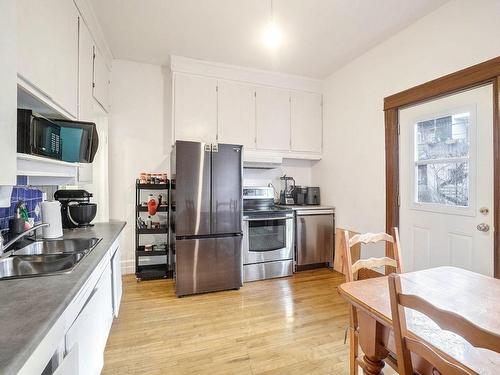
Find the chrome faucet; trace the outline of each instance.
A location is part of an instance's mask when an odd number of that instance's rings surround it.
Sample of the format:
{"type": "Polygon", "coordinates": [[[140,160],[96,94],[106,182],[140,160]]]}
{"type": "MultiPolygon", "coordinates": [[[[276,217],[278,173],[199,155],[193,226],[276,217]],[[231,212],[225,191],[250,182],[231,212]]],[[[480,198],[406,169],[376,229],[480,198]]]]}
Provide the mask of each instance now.
{"type": "Polygon", "coordinates": [[[2,234],[0,230],[0,258],[2,258],[10,256],[13,252],[14,251],[9,251],[7,252],[6,250],[17,241],[27,236],[32,232],[35,231],[40,228],[49,226],[49,224],[47,223],[41,223],[43,224],[36,225],[31,228],[28,230],[19,234],[6,243],[4,243],[4,239],[2,234]]]}

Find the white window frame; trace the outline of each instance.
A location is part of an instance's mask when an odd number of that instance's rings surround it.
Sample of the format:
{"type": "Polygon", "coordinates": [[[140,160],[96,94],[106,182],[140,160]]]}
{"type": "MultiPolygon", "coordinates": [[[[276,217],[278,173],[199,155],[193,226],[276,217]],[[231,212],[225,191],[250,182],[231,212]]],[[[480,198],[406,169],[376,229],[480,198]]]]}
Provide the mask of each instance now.
{"type": "Polygon", "coordinates": [[[409,159],[410,163],[409,167],[411,180],[409,186],[410,190],[408,196],[410,200],[409,205],[411,209],[423,211],[454,215],[475,216],[476,208],[476,200],[477,150],[477,105],[457,107],[443,111],[418,117],[411,122],[413,127],[410,151],[411,155],[409,159]],[[469,157],[461,157],[437,159],[422,161],[418,161],[418,156],[415,141],[417,137],[417,124],[421,122],[444,117],[451,116],[469,112],[469,157]],[[468,161],[469,175],[469,193],[468,206],[453,206],[440,203],[432,203],[418,202],[418,188],[416,184],[418,180],[418,172],[417,165],[427,164],[448,163],[460,162],[463,161],[468,161]]]}

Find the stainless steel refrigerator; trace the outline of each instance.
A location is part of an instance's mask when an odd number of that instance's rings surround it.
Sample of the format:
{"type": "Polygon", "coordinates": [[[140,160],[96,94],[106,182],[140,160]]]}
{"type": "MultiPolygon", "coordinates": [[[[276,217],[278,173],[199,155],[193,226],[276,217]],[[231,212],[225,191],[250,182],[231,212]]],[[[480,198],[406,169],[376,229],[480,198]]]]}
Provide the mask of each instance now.
{"type": "Polygon", "coordinates": [[[221,144],[213,145],[201,142],[177,141],[171,154],[173,221],[175,235],[176,281],[176,292],[178,296],[229,289],[239,289],[242,285],[242,267],[241,258],[242,236],[242,145],[221,144]]]}

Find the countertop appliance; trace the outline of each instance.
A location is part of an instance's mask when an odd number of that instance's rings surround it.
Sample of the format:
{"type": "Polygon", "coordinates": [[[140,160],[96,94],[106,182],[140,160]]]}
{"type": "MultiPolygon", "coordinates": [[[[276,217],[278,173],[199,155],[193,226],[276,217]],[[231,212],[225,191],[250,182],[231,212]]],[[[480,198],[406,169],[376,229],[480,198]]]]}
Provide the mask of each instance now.
{"type": "Polygon", "coordinates": [[[98,147],[98,136],[96,124],[88,122],[52,119],[48,119],[28,109],[18,109],[17,114],[17,152],[56,159],[69,162],[92,163],[98,147]]]}
{"type": "Polygon", "coordinates": [[[286,276],[293,274],[294,213],[292,209],[278,206],[274,204],[274,189],[270,187],[243,187],[243,223],[243,282],[286,276]]]}
{"type": "Polygon", "coordinates": [[[93,195],[85,190],[57,190],[54,194],[54,198],[61,203],[61,213],[63,228],[69,229],[93,226],[92,221],[95,217],[97,213],[97,204],[89,202],[93,195]]]}
{"type": "Polygon", "coordinates": [[[321,205],[320,188],[318,187],[306,187],[307,190],[305,198],[305,204],[308,205],[321,205]]]}
{"type": "Polygon", "coordinates": [[[292,194],[293,194],[294,204],[297,205],[305,205],[306,203],[306,198],[308,189],[307,187],[299,186],[295,186],[295,187],[292,194]]]}
{"type": "Polygon", "coordinates": [[[284,188],[280,193],[280,204],[292,205],[295,204],[294,197],[295,181],[293,177],[287,176],[286,177],[286,174],[282,176],[281,175],[280,180],[284,181],[284,188]]]}
{"type": "Polygon", "coordinates": [[[296,252],[295,256],[296,262],[296,270],[298,271],[307,269],[332,266],[334,258],[334,245],[335,227],[334,208],[328,207],[322,207],[314,208],[307,206],[307,208],[295,207],[296,221],[296,252]]]}
{"type": "Polygon", "coordinates": [[[180,296],[229,289],[239,289],[242,285],[241,249],[242,243],[242,145],[222,144],[213,145],[201,142],[177,141],[173,147],[171,156],[172,186],[171,204],[174,208],[173,215],[176,261],[176,295],[180,296]]]}

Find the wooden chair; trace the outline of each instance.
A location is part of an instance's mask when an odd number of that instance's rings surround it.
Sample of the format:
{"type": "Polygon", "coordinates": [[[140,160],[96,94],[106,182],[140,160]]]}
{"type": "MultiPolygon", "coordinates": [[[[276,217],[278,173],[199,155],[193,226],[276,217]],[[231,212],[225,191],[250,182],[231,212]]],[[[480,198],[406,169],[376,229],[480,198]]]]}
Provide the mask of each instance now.
{"type": "MultiPolygon", "coordinates": [[[[380,233],[374,234],[370,233],[362,234],[358,234],[350,237],[349,231],[344,231],[344,267],[346,282],[354,281],[358,279],[364,279],[384,275],[372,270],[375,268],[384,267],[390,267],[396,270],[397,273],[402,273],[403,271],[400,253],[399,233],[397,228],[393,228],[392,232],[392,236],[386,233],[380,233]],[[377,258],[359,259],[352,265],[352,257],[351,253],[353,249],[359,249],[360,244],[377,243],[380,242],[385,242],[387,246],[392,247],[394,259],[387,257],[377,258]],[[359,271],[372,271],[363,273],[359,271]]],[[[350,375],[358,375],[358,365],[364,366],[364,362],[358,358],[359,354],[358,329],[357,311],[355,307],[350,305],[350,325],[349,329],[350,345],[350,375]]],[[[389,362],[392,368],[396,366],[394,362],[389,362]]]]}
{"type": "Polygon", "coordinates": [[[461,336],[475,347],[488,349],[493,351],[500,352],[500,336],[496,334],[480,328],[456,313],[439,309],[434,306],[424,299],[414,295],[402,293],[401,282],[401,276],[392,273],[389,277],[389,286],[395,343],[397,352],[399,375],[414,375],[414,368],[412,362],[411,353],[415,353],[433,366],[432,373],[438,375],[470,375],[478,373],[458,362],[450,361],[442,356],[437,349],[426,341],[412,337],[408,333],[406,322],[405,307],[423,313],[437,324],[442,329],[453,332],[461,336]]]}

